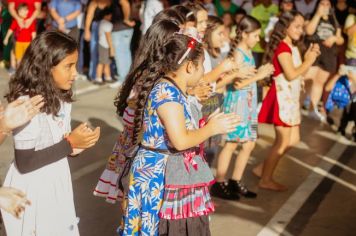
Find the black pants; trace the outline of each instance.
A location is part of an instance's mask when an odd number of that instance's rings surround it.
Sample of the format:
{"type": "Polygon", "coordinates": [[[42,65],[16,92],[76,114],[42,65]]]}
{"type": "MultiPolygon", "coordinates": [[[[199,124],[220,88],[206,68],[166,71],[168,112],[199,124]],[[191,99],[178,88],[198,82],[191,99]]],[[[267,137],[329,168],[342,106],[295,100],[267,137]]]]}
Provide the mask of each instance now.
{"type": "Polygon", "coordinates": [[[356,103],[355,99],[352,100],[354,100],[350,105],[345,108],[344,109],[341,119],[339,129],[340,132],[345,132],[345,130],[347,126],[349,121],[353,121],[356,128],[356,103]]]}

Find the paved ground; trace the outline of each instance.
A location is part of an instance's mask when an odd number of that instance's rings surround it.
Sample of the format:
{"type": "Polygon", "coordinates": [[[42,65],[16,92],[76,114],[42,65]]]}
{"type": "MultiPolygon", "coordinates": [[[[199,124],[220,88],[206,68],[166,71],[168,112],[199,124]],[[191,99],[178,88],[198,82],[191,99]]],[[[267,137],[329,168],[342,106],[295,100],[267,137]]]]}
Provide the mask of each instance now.
{"type": "MultiPolygon", "coordinates": [[[[245,174],[245,182],[254,190],[258,191],[258,198],[254,200],[243,200],[236,202],[214,199],[216,206],[216,211],[211,217],[211,231],[213,236],[228,235],[309,235],[313,236],[326,235],[356,235],[356,145],[335,134],[333,130],[329,127],[321,125],[304,116],[302,126],[302,141],[297,147],[293,148],[281,162],[277,170],[276,177],[283,183],[289,186],[289,191],[282,193],[278,193],[257,189],[258,179],[251,174],[251,168],[264,158],[273,140],[274,134],[272,128],[266,125],[260,125],[259,130],[260,136],[245,174]]],[[[80,218],[80,231],[83,236],[107,236],[114,235],[120,219],[121,213],[119,206],[106,203],[103,199],[93,196],[92,191],[104,167],[107,158],[118,134],[122,128],[120,121],[116,118],[113,102],[116,91],[105,86],[100,87],[94,86],[85,81],[77,81],[76,86],[77,95],[72,114],[73,126],[80,122],[87,121],[102,128],[102,135],[98,144],[92,149],[85,152],[79,157],[70,160],[77,213],[80,218]]],[[[0,182],[4,178],[8,167],[13,158],[12,142],[9,138],[2,146],[0,150],[0,182]]],[[[0,70],[0,96],[4,94],[8,78],[5,72],[0,70]]]]}

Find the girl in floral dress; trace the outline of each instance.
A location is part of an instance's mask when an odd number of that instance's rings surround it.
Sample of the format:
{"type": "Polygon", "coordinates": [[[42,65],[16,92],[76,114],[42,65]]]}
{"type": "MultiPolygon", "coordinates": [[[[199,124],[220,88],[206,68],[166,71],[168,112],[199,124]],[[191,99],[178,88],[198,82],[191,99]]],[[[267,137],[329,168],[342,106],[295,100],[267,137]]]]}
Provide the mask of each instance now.
{"type": "MultiPolygon", "coordinates": [[[[191,38],[187,36],[176,34],[169,39],[154,55],[158,60],[150,65],[149,73],[137,78],[136,82],[138,95],[135,113],[133,143],[141,144],[131,168],[127,210],[125,220],[123,235],[159,235],[159,213],[163,202],[166,164],[171,153],[183,152],[198,145],[211,136],[233,130],[238,121],[235,115],[220,114],[214,114],[203,128],[194,130],[194,126],[192,122],[186,96],[187,86],[195,85],[203,75],[203,59],[201,45],[191,38]],[[142,139],[138,138],[142,128],[143,134],[142,139]]],[[[187,160],[189,166],[192,160],[187,160]]],[[[207,195],[205,199],[210,199],[207,195]]],[[[208,206],[212,204],[207,202],[208,206]]]]}
{"type": "MultiPolygon", "coordinates": [[[[227,92],[225,97],[223,106],[226,113],[232,112],[237,114],[241,117],[242,121],[233,132],[227,134],[225,138],[226,142],[219,156],[218,160],[216,181],[211,190],[213,195],[224,199],[235,200],[239,199],[239,195],[249,198],[256,198],[256,193],[249,191],[241,181],[242,176],[248,160],[253,149],[257,138],[257,86],[256,82],[270,75],[273,71],[273,67],[270,63],[259,68],[256,74],[248,78],[237,80],[234,84],[230,84],[227,88],[227,92]],[[239,143],[242,147],[237,157],[232,177],[226,184],[225,176],[233,154],[239,143]]],[[[259,36],[261,29],[261,25],[257,20],[250,16],[245,16],[237,27],[236,38],[231,48],[230,55],[234,57],[236,61],[242,60],[244,64],[255,67],[255,64],[251,50],[259,40],[259,36]]]]}
{"type": "Polygon", "coordinates": [[[272,61],[275,70],[274,72],[271,86],[264,100],[257,120],[261,123],[273,124],[275,129],[276,137],[271,149],[264,162],[255,168],[253,172],[261,178],[258,187],[276,191],[286,191],[287,187],[275,181],[273,175],[275,169],[280,159],[286,152],[291,147],[298,143],[300,139],[300,124],[301,120],[300,107],[300,95],[302,83],[302,77],[307,70],[311,67],[320,53],[319,46],[316,44],[309,47],[304,56],[304,61],[302,61],[298,47],[298,42],[303,33],[304,18],[299,12],[291,11],[282,14],[274,29],[271,36],[271,40],[266,50],[264,61],[272,61]]]}

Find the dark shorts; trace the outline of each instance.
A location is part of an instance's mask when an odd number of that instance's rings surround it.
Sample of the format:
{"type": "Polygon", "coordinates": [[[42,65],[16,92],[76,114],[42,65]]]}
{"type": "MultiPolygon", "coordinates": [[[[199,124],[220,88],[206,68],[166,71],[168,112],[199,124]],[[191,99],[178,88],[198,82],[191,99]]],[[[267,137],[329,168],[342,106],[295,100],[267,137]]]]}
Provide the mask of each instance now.
{"type": "Polygon", "coordinates": [[[314,64],[314,66],[317,66],[326,71],[331,73],[335,73],[337,70],[337,55],[335,46],[331,48],[328,48],[320,44],[320,50],[321,54],[320,55],[316,60],[314,64]]]}
{"type": "Polygon", "coordinates": [[[105,48],[100,45],[99,46],[99,59],[98,63],[101,64],[109,64],[111,63],[110,58],[109,52],[109,48],[105,48]]]}

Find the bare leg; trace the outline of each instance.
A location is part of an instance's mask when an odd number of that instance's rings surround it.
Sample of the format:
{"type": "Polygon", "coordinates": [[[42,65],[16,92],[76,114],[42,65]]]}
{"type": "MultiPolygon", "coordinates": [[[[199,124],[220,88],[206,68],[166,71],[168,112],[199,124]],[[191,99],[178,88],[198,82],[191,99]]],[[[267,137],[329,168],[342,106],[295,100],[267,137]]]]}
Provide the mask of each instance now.
{"type": "Polygon", "coordinates": [[[317,106],[322,96],[324,86],[326,82],[330,75],[330,73],[319,68],[317,75],[313,78],[313,82],[311,90],[311,96],[310,94],[311,100],[311,109],[317,109],[317,106]]]}
{"type": "Polygon", "coordinates": [[[273,180],[273,174],[278,163],[280,159],[286,151],[290,143],[292,128],[288,127],[275,126],[276,137],[272,147],[267,157],[264,162],[262,175],[259,183],[259,187],[271,190],[279,191],[283,191],[287,190],[287,187],[278,183],[273,180]]]}
{"type": "Polygon", "coordinates": [[[239,153],[236,160],[234,169],[232,177],[233,181],[234,180],[240,181],[242,177],[249,158],[251,154],[251,153],[255,146],[255,142],[253,142],[249,141],[242,144],[242,148],[239,153]]]}
{"type": "Polygon", "coordinates": [[[95,81],[98,82],[102,82],[103,69],[104,65],[102,64],[97,64],[96,75],[95,81]]]}
{"type": "Polygon", "coordinates": [[[217,163],[217,169],[216,180],[217,182],[221,182],[225,181],[225,177],[229,166],[230,164],[233,153],[236,149],[238,145],[238,143],[234,142],[226,142],[222,150],[219,155],[217,163]]]}
{"type": "Polygon", "coordinates": [[[112,79],[111,77],[110,66],[109,64],[105,64],[104,67],[104,72],[105,80],[107,81],[111,81],[112,79]]]}

